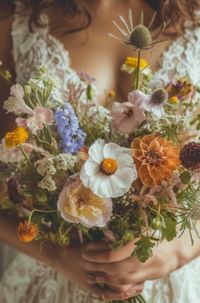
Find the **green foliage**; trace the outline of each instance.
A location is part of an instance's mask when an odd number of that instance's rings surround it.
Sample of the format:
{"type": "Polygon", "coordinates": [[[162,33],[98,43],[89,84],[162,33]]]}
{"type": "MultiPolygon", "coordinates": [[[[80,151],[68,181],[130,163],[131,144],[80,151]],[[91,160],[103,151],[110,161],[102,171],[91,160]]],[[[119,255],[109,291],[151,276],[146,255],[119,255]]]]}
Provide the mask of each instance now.
{"type": "Polygon", "coordinates": [[[152,240],[148,237],[143,237],[135,243],[136,247],[133,253],[133,256],[137,256],[137,257],[141,262],[145,262],[153,255],[153,251],[152,249],[155,245],[152,240]]]}
{"type": "Polygon", "coordinates": [[[161,230],[162,234],[162,238],[168,240],[166,241],[170,241],[172,240],[176,237],[177,233],[176,229],[177,223],[175,219],[173,218],[171,218],[168,216],[164,217],[162,217],[163,219],[161,230]]]}

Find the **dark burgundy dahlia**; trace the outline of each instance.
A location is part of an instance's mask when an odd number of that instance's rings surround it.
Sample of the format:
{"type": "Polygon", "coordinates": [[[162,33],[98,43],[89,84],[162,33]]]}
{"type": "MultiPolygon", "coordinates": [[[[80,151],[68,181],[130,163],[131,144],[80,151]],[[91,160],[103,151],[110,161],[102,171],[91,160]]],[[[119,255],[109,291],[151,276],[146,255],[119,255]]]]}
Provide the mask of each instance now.
{"type": "Polygon", "coordinates": [[[180,159],[182,166],[188,169],[196,169],[200,167],[200,143],[192,142],[189,143],[183,147],[180,153],[180,159]]]}

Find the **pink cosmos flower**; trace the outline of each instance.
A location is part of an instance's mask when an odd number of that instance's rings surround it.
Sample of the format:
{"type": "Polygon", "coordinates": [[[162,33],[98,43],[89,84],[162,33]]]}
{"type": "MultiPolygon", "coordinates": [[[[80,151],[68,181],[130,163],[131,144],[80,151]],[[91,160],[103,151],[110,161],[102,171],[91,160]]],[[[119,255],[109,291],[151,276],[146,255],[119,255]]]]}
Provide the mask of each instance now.
{"type": "Polygon", "coordinates": [[[111,113],[113,118],[113,125],[115,129],[124,134],[129,134],[136,130],[141,124],[145,121],[146,117],[143,109],[135,103],[135,100],[131,97],[133,96],[129,94],[128,98],[128,102],[123,103],[115,102],[113,104],[111,109],[111,113]]]}
{"type": "Polygon", "coordinates": [[[60,212],[63,219],[69,222],[77,224],[81,224],[89,228],[96,227],[105,227],[107,223],[110,219],[112,211],[112,199],[103,199],[93,194],[91,190],[85,187],[79,179],[74,180],[70,182],[64,187],[59,196],[57,206],[60,212]]]}
{"type": "Polygon", "coordinates": [[[33,116],[27,119],[21,118],[17,118],[16,121],[18,127],[25,127],[29,128],[32,132],[34,134],[39,130],[43,129],[44,124],[51,125],[53,124],[53,114],[51,110],[47,108],[41,107],[37,107],[34,109],[33,116]]]}

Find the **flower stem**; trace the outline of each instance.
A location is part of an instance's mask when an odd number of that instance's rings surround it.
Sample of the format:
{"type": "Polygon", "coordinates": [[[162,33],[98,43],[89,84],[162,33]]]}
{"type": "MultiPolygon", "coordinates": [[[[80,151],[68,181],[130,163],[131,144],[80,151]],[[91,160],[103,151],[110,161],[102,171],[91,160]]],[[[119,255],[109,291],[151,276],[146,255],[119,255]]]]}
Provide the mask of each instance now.
{"type": "Polygon", "coordinates": [[[136,89],[139,89],[140,87],[140,70],[141,56],[141,49],[139,49],[138,52],[138,61],[137,65],[136,80],[136,89]]]}
{"type": "Polygon", "coordinates": [[[43,210],[35,209],[33,210],[32,210],[29,216],[28,223],[28,225],[31,223],[32,217],[35,212],[44,213],[55,213],[56,212],[57,214],[58,210],[43,210]]]}
{"type": "Polygon", "coordinates": [[[22,153],[26,161],[28,166],[32,169],[35,170],[35,168],[28,157],[24,149],[22,144],[19,145],[19,146],[22,153]]]}

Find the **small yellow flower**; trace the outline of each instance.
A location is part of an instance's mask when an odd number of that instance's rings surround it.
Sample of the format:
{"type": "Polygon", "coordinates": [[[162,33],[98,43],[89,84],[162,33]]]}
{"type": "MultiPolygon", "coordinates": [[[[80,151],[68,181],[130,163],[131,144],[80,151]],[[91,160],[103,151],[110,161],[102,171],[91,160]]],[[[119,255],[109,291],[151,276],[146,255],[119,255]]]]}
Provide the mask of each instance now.
{"type": "Polygon", "coordinates": [[[27,141],[28,137],[28,133],[25,128],[19,127],[14,130],[15,131],[9,132],[7,132],[5,136],[5,141],[7,149],[8,148],[12,148],[27,141]]]}
{"type": "MultiPolygon", "coordinates": [[[[127,72],[130,73],[134,72],[137,67],[138,63],[138,58],[134,57],[127,57],[126,61],[125,62],[122,66],[122,70],[127,72]]],[[[146,60],[142,58],[141,57],[140,64],[140,71],[144,71],[144,73],[149,73],[150,71],[149,65],[147,61],[148,60],[146,60]]]]}
{"type": "Polygon", "coordinates": [[[177,105],[179,102],[179,100],[177,96],[171,96],[173,97],[169,98],[169,102],[172,104],[177,105]]]}
{"type": "Polygon", "coordinates": [[[20,222],[18,228],[18,237],[20,241],[25,242],[30,242],[34,240],[37,237],[38,233],[38,229],[36,225],[31,223],[28,223],[28,221],[23,221],[25,222],[20,222]]]}

